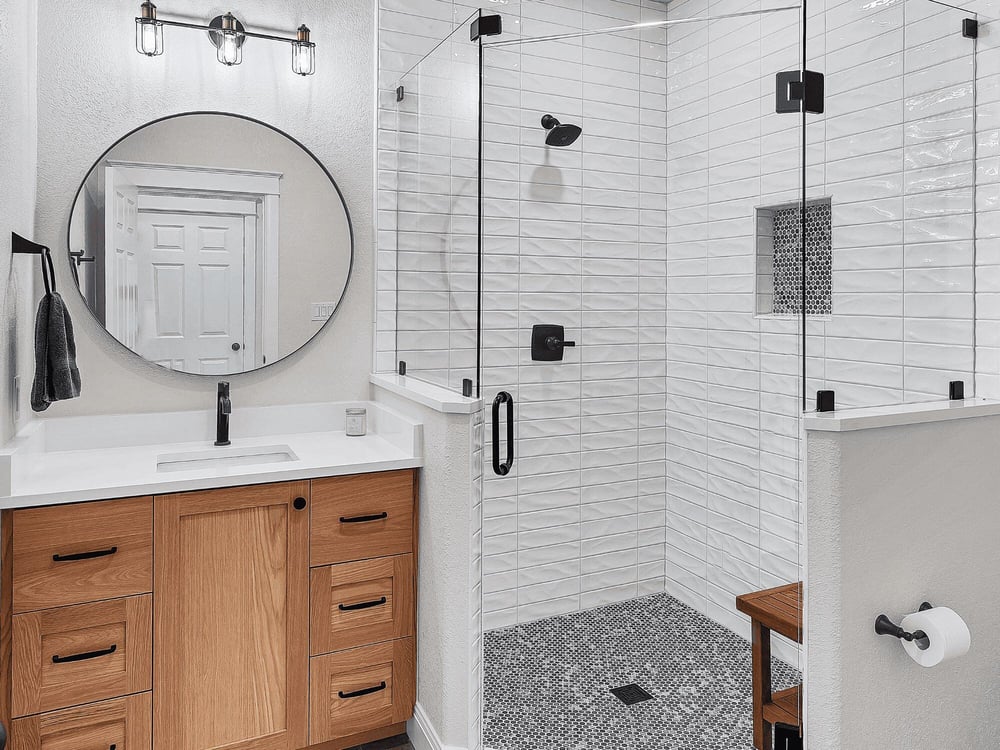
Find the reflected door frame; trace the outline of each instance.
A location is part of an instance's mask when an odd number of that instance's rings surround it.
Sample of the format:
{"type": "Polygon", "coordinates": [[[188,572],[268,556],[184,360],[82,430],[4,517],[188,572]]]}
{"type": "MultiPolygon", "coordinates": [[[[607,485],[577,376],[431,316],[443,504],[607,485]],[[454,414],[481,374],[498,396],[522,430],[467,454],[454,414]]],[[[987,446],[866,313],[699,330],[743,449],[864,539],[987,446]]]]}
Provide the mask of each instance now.
{"type": "Polygon", "coordinates": [[[244,293],[244,320],[253,319],[255,324],[252,338],[246,341],[244,369],[256,369],[280,358],[278,320],[279,280],[279,217],[281,173],[172,164],[159,164],[106,160],[106,185],[121,182],[136,186],[138,195],[138,211],[189,211],[195,198],[201,204],[198,210],[215,205],[221,213],[242,213],[247,217],[245,239],[252,238],[253,262],[244,264],[250,277],[244,277],[245,290],[253,289],[254,294],[244,293]]]}

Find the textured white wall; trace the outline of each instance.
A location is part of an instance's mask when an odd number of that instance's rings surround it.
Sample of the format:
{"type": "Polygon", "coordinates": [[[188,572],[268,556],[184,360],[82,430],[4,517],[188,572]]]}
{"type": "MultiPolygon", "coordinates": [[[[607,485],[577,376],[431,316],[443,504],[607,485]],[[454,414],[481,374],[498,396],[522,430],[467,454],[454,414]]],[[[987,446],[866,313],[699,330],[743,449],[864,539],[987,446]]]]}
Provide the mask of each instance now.
{"type": "Polygon", "coordinates": [[[14,377],[20,374],[20,411],[22,420],[27,417],[27,404],[33,363],[30,352],[34,302],[32,281],[40,267],[38,259],[27,256],[11,257],[9,236],[12,230],[31,239],[34,233],[36,140],[36,77],[34,45],[36,21],[36,4],[31,0],[11,0],[0,5],[0,98],[3,103],[3,114],[0,118],[0,221],[0,445],[7,441],[15,429],[15,414],[17,410],[13,388],[14,377]]]}
{"type": "MultiPolygon", "coordinates": [[[[38,4],[39,25],[63,30],[43,38],[39,45],[38,98],[39,143],[37,237],[54,248],[65,249],[69,213],[75,191],[92,164],[113,141],[135,127],[163,115],[198,109],[231,111],[264,120],[305,143],[328,168],[343,191],[354,223],[356,246],[355,268],[340,312],[308,349],[262,372],[232,377],[235,406],[365,397],[371,358],[372,298],[372,189],[374,10],[370,2],[307,0],[280,4],[251,0],[234,9],[250,28],[293,31],[301,22],[311,26],[317,46],[317,74],[304,79],[291,73],[289,47],[252,39],[246,43],[243,65],[228,69],[216,62],[215,51],[201,32],[166,28],[164,56],[148,59],[134,50],[134,6],[108,0],[69,5],[44,0],[38,4]]],[[[170,373],[143,362],[119,346],[98,327],[75,294],[66,294],[76,327],[83,393],[80,399],[56,405],[47,412],[54,416],[210,407],[214,380],[170,373]]],[[[194,0],[180,0],[162,11],[206,21],[214,14],[194,0]]],[[[61,288],[71,292],[68,265],[59,260],[61,288]]]]}
{"type": "Polygon", "coordinates": [[[1000,590],[1000,516],[996,507],[996,488],[1000,483],[1000,417],[985,417],[932,424],[808,435],[809,484],[807,617],[808,661],[807,727],[810,750],[852,750],[863,747],[910,748],[957,747],[994,748],[1000,735],[1000,714],[996,712],[1000,642],[995,636],[997,621],[996,591],[1000,590]],[[896,621],[924,601],[954,609],[966,620],[972,633],[972,647],[967,656],[927,670],[913,663],[895,639],[873,634],[874,617],[884,612],[896,621]]]}

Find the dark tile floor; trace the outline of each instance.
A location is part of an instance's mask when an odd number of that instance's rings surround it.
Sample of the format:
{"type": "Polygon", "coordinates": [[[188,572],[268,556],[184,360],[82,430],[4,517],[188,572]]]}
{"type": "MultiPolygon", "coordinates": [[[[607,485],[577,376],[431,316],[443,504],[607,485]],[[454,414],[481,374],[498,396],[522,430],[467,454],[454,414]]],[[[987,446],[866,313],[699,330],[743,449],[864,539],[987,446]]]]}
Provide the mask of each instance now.
{"type": "Polygon", "coordinates": [[[407,735],[403,734],[376,742],[359,745],[349,750],[413,750],[413,746],[410,743],[407,735]]]}
{"type": "MultiPolygon", "coordinates": [[[[658,595],[488,633],[485,640],[484,745],[495,750],[751,750],[751,656],[749,643],[668,595],[658,595]],[[628,707],[612,694],[610,689],[636,683],[653,698],[628,707]]],[[[799,683],[799,672],[776,659],[773,666],[776,690],[799,683]]]]}

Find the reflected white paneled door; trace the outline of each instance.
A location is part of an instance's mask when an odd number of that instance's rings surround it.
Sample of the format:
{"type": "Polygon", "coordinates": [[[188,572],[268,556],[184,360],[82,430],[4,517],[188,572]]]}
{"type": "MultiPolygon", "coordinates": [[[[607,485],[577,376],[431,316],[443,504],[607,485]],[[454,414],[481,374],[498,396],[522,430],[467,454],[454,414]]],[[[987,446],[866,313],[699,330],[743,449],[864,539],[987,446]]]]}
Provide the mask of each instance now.
{"type": "Polygon", "coordinates": [[[244,311],[245,230],[243,217],[214,214],[143,212],[139,213],[138,288],[142,318],[135,350],[148,360],[169,368],[204,374],[222,374],[243,371],[245,350],[244,311]]]}
{"type": "Polygon", "coordinates": [[[119,170],[109,166],[106,171],[105,236],[110,251],[104,260],[105,278],[105,326],[117,339],[130,348],[134,348],[138,333],[138,303],[136,287],[137,278],[136,257],[138,246],[137,220],[138,214],[138,188],[119,170]]]}

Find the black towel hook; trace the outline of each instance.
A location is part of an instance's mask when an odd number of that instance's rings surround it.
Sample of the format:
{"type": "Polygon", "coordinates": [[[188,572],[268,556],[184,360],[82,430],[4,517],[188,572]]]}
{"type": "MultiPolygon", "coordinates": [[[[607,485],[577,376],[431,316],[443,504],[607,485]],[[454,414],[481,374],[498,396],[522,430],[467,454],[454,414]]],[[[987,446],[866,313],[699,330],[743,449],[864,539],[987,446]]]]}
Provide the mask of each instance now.
{"type": "Polygon", "coordinates": [[[56,292],[56,278],[50,249],[46,246],[31,241],[12,231],[11,245],[13,254],[33,254],[42,256],[42,274],[47,295],[56,292]]]}

